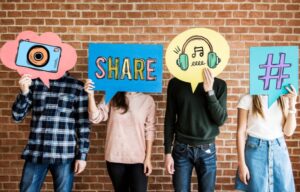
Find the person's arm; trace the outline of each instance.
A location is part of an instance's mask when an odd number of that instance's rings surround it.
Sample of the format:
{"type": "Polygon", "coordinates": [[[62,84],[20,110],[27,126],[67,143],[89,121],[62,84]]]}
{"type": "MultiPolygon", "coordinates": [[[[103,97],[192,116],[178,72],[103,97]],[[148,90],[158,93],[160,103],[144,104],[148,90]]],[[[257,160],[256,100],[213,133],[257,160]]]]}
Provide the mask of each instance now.
{"type": "Polygon", "coordinates": [[[149,176],[152,172],[152,164],[151,160],[152,152],[153,140],[146,140],[146,156],[144,162],[144,174],[145,172],[146,176],[149,176]]]}
{"type": "Polygon", "coordinates": [[[32,81],[30,75],[26,74],[21,77],[19,81],[19,85],[21,90],[21,92],[17,97],[12,107],[12,117],[16,122],[20,122],[25,118],[27,114],[30,110],[32,105],[32,85],[31,87],[32,81]]]}
{"type": "Polygon", "coordinates": [[[165,156],[165,166],[169,174],[173,174],[174,172],[174,162],[171,153],[172,144],[174,139],[174,135],[176,123],[177,113],[177,109],[175,100],[174,95],[176,94],[173,87],[172,80],[169,83],[167,93],[167,104],[165,116],[164,129],[164,136],[165,156]]]}
{"type": "Polygon", "coordinates": [[[151,161],[152,151],[153,142],[155,138],[155,133],[156,129],[155,122],[155,110],[156,112],[155,103],[154,101],[151,97],[151,101],[150,106],[147,112],[149,112],[148,113],[145,124],[145,130],[146,148],[146,154],[144,162],[144,172],[148,177],[152,172],[152,165],[151,161]]]}
{"type": "MultiPolygon", "coordinates": [[[[284,124],[284,130],[283,128],[284,134],[287,136],[292,136],[297,126],[296,117],[297,109],[296,111],[296,106],[297,94],[295,89],[291,84],[291,89],[288,87],[286,87],[289,93],[285,96],[288,98],[288,114],[286,120],[284,124]]],[[[283,110],[285,110],[284,108],[283,110]]]]}
{"type": "Polygon", "coordinates": [[[219,89],[218,94],[217,96],[213,89],[214,78],[210,70],[208,69],[204,69],[203,72],[204,81],[203,86],[204,84],[204,89],[207,95],[208,105],[208,110],[210,114],[210,116],[213,120],[218,126],[222,126],[225,122],[227,118],[227,87],[226,83],[221,87],[219,89]]]}
{"type": "Polygon", "coordinates": [[[93,90],[94,88],[94,84],[92,80],[88,79],[87,78],[85,85],[85,90],[88,94],[88,105],[89,119],[92,123],[96,124],[107,120],[108,118],[109,109],[108,105],[105,105],[104,102],[103,102],[97,106],[96,103],[93,90]]]}
{"type": "Polygon", "coordinates": [[[238,114],[237,137],[236,141],[237,145],[238,158],[239,176],[241,180],[241,181],[247,185],[250,178],[250,176],[248,168],[245,162],[245,153],[244,155],[246,139],[247,133],[246,135],[247,122],[248,110],[238,108],[238,114]]]}
{"type": "MultiPolygon", "coordinates": [[[[287,136],[291,136],[293,135],[297,125],[296,120],[296,112],[290,112],[289,112],[287,116],[286,121],[284,125],[284,134],[287,136]]],[[[293,111],[297,110],[295,109],[293,109],[293,111]]]]}
{"type": "Polygon", "coordinates": [[[88,97],[86,92],[85,92],[83,88],[80,92],[78,97],[74,105],[75,111],[75,119],[76,123],[75,123],[77,135],[77,149],[75,159],[75,166],[74,170],[75,174],[78,174],[82,172],[86,166],[87,154],[89,150],[89,143],[90,145],[89,138],[90,130],[89,126],[88,111],[88,97]]]}

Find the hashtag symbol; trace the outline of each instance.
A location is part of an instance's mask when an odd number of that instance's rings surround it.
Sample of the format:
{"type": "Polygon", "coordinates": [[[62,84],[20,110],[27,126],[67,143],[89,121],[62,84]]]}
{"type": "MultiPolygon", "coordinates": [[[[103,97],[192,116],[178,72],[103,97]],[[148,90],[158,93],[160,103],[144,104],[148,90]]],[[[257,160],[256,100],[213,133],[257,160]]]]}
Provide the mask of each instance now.
{"type": "Polygon", "coordinates": [[[279,64],[273,64],[273,54],[268,54],[268,56],[266,64],[263,64],[259,65],[259,67],[260,69],[265,68],[265,75],[259,76],[259,79],[264,81],[264,90],[269,90],[270,84],[270,80],[275,79],[276,81],[276,89],[281,89],[283,82],[284,79],[287,79],[291,76],[288,74],[284,74],[284,69],[289,67],[292,65],[290,64],[285,63],[285,53],[280,53],[280,55],[279,64]],[[272,75],[272,71],[273,69],[277,69],[279,71],[274,75],[272,75]]]}

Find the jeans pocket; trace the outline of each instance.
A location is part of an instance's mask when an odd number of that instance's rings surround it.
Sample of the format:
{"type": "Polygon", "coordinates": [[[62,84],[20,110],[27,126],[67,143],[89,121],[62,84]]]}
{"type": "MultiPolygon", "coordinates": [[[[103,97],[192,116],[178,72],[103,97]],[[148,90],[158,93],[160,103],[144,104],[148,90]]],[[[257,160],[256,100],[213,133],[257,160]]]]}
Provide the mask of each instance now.
{"type": "Polygon", "coordinates": [[[178,153],[185,153],[187,151],[187,147],[189,147],[185,144],[180,143],[176,143],[174,147],[174,151],[178,153]]]}
{"type": "Polygon", "coordinates": [[[282,150],[287,151],[288,149],[287,150],[287,145],[284,139],[279,139],[277,140],[278,144],[278,147],[282,150]]]}
{"type": "Polygon", "coordinates": [[[246,143],[246,147],[250,149],[257,149],[259,147],[259,143],[251,141],[247,141],[246,143]]]}
{"type": "Polygon", "coordinates": [[[206,163],[207,164],[214,165],[216,160],[217,160],[216,151],[216,149],[215,144],[208,144],[210,145],[205,145],[202,147],[198,149],[202,151],[199,153],[202,157],[202,158],[206,163]]]}

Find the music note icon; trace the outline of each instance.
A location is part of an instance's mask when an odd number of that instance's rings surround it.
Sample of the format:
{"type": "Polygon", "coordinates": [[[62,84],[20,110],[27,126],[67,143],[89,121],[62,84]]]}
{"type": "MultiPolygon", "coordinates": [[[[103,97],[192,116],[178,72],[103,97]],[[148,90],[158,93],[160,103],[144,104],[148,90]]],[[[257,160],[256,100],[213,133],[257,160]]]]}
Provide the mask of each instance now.
{"type": "Polygon", "coordinates": [[[204,53],[203,47],[194,47],[194,54],[193,52],[192,57],[195,58],[196,57],[196,53],[199,52],[199,56],[202,57],[203,57],[204,53]]]}

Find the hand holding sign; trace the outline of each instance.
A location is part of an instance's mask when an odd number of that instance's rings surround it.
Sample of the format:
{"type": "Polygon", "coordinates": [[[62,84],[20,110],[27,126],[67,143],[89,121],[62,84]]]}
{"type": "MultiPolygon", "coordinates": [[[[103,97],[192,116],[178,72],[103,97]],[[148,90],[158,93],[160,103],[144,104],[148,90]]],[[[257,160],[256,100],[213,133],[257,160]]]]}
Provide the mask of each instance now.
{"type": "Polygon", "coordinates": [[[93,94],[94,96],[94,87],[95,89],[94,82],[92,80],[88,79],[87,78],[85,84],[84,88],[87,93],[92,96],[93,94]]]}
{"type": "Polygon", "coordinates": [[[205,92],[207,92],[211,90],[213,90],[214,77],[213,76],[212,71],[211,73],[210,69],[206,68],[203,69],[203,74],[204,80],[203,85],[205,92]]]}
{"type": "Polygon", "coordinates": [[[31,75],[27,74],[26,74],[22,76],[19,81],[19,85],[23,95],[25,95],[29,93],[29,88],[32,83],[31,75]]]}
{"type": "Polygon", "coordinates": [[[288,92],[289,93],[283,96],[287,97],[289,100],[289,109],[291,110],[295,110],[295,108],[297,97],[297,92],[293,85],[290,85],[290,87],[286,86],[288,87],[285,87],[288,92]]]}

